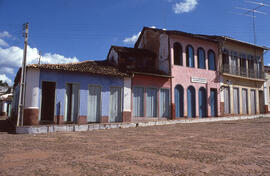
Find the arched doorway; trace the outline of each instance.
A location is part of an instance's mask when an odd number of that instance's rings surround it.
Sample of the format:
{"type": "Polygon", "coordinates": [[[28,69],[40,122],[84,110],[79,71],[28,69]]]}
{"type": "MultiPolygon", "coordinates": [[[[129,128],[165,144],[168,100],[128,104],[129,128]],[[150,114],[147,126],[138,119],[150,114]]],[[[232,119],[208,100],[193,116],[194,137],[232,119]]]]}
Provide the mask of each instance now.
{"type": "Polygon", "coordinates": [[[189,118],[196,117],[196,105],[195,88],[193,86],[189,86],[191,87],[188,87],[187,92],[188,108],[188,116],[189,118]]]}
{"type": "Polygon", "coordinates": [[[183,117],[184,115],[184,90],[182,86],[181,85],[177,85],[175,88],[175,114],[176,118],[183,117]]]}
{"type": "Polygon", "coordinates": [[[207,115],[207,96],[206,89],[202,87],[199,89],[199,117],[206,117],[207,115]]]}

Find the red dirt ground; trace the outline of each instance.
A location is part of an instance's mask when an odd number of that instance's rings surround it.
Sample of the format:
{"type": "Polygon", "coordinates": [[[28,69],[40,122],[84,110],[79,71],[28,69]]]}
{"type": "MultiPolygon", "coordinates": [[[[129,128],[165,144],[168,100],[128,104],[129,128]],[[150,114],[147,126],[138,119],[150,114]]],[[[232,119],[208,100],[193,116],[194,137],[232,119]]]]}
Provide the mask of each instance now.
{"type": "Polygon", "coordinates": [[[270,118],[262,118],[253,120],[190,124],[183,124],[138,128],[105,130],[88,132],[74,133],[59,133],[39,135],[17,135],[4,133],[0,133],[0,175],[47,175],[63,175],[67,176],[80,175],[162,175],[166,176],[177,175],[270,175],[270,118]]]}

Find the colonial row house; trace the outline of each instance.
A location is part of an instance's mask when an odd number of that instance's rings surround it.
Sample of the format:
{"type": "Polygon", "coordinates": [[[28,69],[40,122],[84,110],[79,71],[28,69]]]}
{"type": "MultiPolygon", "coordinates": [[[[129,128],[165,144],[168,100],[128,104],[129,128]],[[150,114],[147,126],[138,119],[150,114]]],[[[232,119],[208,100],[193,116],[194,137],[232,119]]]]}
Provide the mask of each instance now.
{"type": "MultiPolygon", "coordinates": [[[[27,66],[24,117],[24,125],[31,125],[57,123],[59,124],[66,123],[78,123],[80,124],[101,122],[105,123],[110,122],[120,122],[125,121],[126,114],[131,114],[130,102],[129,101],[131,79],[129,75],[112,66],[106,61],[84,61],[79,63],[59,64],[36,64],[27,66]]],[[[19,71],[15,79],[15,101],[18,102],[20,70],[19,71]]]]}
{"type": "MultiPolygon", "coordinates": [[[[263,53],[267,48],[236,40],[228,37],[193,34],[179,31],[156,29],[144,27],[134,47],[130,48],[117,46],[111,46],[105,61],[86,61],[77,63],[61,64],[36,64],[27,66],[24,118],[24,125],[31,125],[49,123],[81,123],[136,122],[136,121],[170,119],[215,117],[229,115],[257,114],[262,113],[264,108],[263,93],[263,85],[265,81],[263,66],[263,53]]],[[[16,115],[19,90],[20,69],[14,81],[14,94],[13,113],[16,115]]]]}
{"type": "Polygon", "coordinates": [[[171,95],[172,119],[184,117],[215,117],[220,115],[220,110],[219,106],[220,102],[220,88],[218,66],[219,43],[215,40],[202,36],[178,31],[172,31],[149,28],[145,27],[141,33],[135,45],[135,48],[140,48],[147,49],[157,54],[157,67],[171,77],[170,83],[171,87],[171,95]]]}

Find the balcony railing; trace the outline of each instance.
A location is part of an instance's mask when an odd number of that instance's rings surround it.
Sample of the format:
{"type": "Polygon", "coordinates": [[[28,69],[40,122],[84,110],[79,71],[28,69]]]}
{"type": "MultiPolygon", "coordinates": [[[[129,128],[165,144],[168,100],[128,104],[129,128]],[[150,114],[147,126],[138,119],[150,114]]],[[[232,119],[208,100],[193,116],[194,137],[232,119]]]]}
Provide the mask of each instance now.
{"type": "Polygon", "coordinates": [[[245,68],[241,68],[240,66],[240,71],[238,67],[232,66],[225,64],[223,64],[221,69],[221,73],[225,73],[233,75],[245,77],[250,78],[261,79],[265,79],[265,77],[264,72],[260,71],[248,70],[245,68]]]}

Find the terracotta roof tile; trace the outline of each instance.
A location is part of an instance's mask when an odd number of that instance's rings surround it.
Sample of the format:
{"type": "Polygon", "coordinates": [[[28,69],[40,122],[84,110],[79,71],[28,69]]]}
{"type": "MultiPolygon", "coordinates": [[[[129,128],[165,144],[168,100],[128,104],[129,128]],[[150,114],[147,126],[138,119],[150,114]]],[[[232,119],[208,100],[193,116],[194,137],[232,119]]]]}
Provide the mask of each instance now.
{"type": "Polygon", "coordinates": [[[120,77],[129,76],[127,73],[123,72],[121,72],[118,68],[113,66],[106,61],[85,61],[81,62],[74,63],[60,64],[36,64],[28,65],[27,68],[42,69],[58,71],[80,72],[84,73],[88,73],[97,75],[112,76],[118,76],[120,77]]]}

